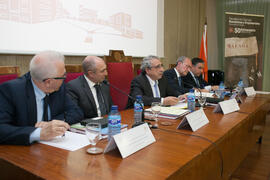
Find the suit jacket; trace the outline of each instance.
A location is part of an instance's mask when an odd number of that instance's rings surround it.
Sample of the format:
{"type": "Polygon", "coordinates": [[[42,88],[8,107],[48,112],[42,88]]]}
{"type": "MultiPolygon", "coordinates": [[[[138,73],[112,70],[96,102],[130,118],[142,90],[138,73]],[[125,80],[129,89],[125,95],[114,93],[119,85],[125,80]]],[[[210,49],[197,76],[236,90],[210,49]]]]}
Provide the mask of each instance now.
{"type": "MultiPolygon", "coordinates": [[[[97,111],[96,105],[93,94],[83,74],[77,78],[67,83],[67,92],[70,98],[83,110],[84,114],[84,118],[91,118],[96,117],[98,116],[97,111]]],[[[104,98],[106,110],[106,114],[108,114],[113,103],[110,94],[109,86],[103,83],[101,83],[101,88],[102,94],[104,98]]]]}
{"type": "MultiPolygon", "coordinates": [[[[23,76],[14,80],[9,81],[0,85],[0,144],[10,144],[25,145],[29,145],[29,139],[30,135],[36,128],[34,127],[37,120],[37,113],[36,100],[34,91],[31,79],[30,73],[28,73],[23,76]]],[[[83,116],[82,112],[78,106],[73,103],[65,93],[65,87],[64,82],[59,90],[55,92],[50,94],[49,99],[49,105],[51,113],[51,119],[65,120],[67,123],[72,124],[79,122],[83,116]]]]}
{"type": "Polygon", "coordinates": [[[172,88],[178,91],[179,93],[184,94],[190,91],[189,90],[187,87],[186,89],[183,83],[183,77],[181,77],[182,81],[181,86],[179,86],[179,83],[177,75],[173,67],[172,69],[171,69],[169,69],[164,72],[164,76],[166,77],[168,82],[171,87],[172,88]]]}
{"type": "Polygon", "coordinates": [[[182,79],[184,83],[184,87],[188,89],[191,89],[195,87],[196,88],[205,89],[203,88],[209,84],[202,78],[202,75],[198,77],[197,78],[198,82],[199,81],[200,86],[197,85],[193,77],[189,71],[188,74],[184,77],[182,79]]]}
{"type": "MultiPolygon", "coordinates": [[[[144,73],[142,73],[136,77],[132,80],[131,85],[130,96],[133,96],[131,97],[136,98],[137,95],[142,95],[142,98],[144,105],[149,106],[150,106],[152,102],[160,102],[161,100],[161,98],[157,98],[153,97],[153,94],[151,86],[149,81],[144,73]]],[[[178,92],[173,89],[169,86],[167,81],[165,77],[163,76],[162,78],[158,80],[158,84],[160,92],[160,96],[164,98],[165,97],[169,96],[173,96],[178,97],[181,93],[178,92]]],[[[129,108],[133,107],[133,105],[134,101],[133,101],[129,98],[127,106],[127,108],[129,108]]]]}

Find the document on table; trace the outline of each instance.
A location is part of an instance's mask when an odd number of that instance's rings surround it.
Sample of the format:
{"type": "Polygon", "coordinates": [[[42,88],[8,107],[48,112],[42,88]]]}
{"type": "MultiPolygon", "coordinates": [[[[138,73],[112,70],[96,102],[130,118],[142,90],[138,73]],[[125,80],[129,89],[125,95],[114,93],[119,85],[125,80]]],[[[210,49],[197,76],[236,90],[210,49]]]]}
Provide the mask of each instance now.
{"type": "Polygon", "coordinates": [[[207,97],[214,97],[214,93],[204,92],[195,91],[195,93],[194,93],[196,97],[200,96],[207,97]]]}
{"type": "Polygon", "coordinates": [[[68,131],[66,131],[64,137],[56,137],[55,139],[48,141],[40,141],[40,143],[52,146],[63,149],[71,151],[74,151],[79,149],[90,144],[88,139],[87,139],[86,135],[84,135],[68,131]]]}
{"type": "Polygon", "coordinates": [[[176,105],[170,106],[173,107],[179,107],[177,108],[187,109],[187,102],[185,102],[179,101],[176,105]]]}
{"type": "MultiPolygon", "coordinates": [[[[170,116],[179,117],[183,115],[184,115],[189,112],[188,110],[178,107],[172,106],[170,107],[161,107],[161,110],[159,115],[166,116],[170,116]]],[[[145,112],[149,112],[152,113],[152,112],[151,108],[147,108],[149,109],[145,109],[145,112]]]]}
{"type": "Polygon", "coordinates": [[[270,92],[264,91],[256,91],[257,94],[270,94],[270,92]]]}

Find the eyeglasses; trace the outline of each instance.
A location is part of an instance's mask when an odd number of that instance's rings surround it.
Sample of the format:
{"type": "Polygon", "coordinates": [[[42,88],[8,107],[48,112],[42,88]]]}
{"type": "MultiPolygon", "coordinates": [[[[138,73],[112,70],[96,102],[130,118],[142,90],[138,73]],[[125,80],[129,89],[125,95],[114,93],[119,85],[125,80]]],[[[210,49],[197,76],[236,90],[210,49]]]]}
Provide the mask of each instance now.
{"type": "Polygon", "coordinates": [[[159,69],[163,67],[163,64],[158,64],[160,65],[152,66],[151,68],[159,69]]]}
{"type": "Polygon", "coordinates": [[[191,69],[191,66],[184,63],[182,63],[186,68],[191,69]]]}
{"type": "Polygon", "coordinates": [[[43,83],[44,82],[49,79],[61,80],[65,80],[66,78],[66,72],[62,77],[58,77],[50,78],[43,79],[43,83]]]}

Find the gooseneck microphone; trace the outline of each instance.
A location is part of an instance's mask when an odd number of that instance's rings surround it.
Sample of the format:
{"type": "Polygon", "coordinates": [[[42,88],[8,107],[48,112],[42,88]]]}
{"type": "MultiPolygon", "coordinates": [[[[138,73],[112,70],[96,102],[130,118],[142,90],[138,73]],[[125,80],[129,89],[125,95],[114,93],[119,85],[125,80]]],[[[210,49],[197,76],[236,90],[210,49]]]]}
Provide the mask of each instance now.
{"type": "Polygon", "coordinates": [[[144,120],[144,108],[141,102],[139,101],[137,101],[137,99],[131,96],[119,88],[113,85],[106,80],[103,81],[104,84],[113,88],[122,94],[126,96],[132,100],[135,101],[141,106],[142,110],[142,122],[136,122],[131,126],[134,127],[135,127],[145,123],[144,120]]]}
{"type": "Polygon", "coordinates": [[[200,95],[200,98],[202,96],[202,92],[201,92],[200,88],[195,87],[194,85],[186,82],[182,81],[182,83],[192,87],[193,88],[199,91],[200,95]]]}

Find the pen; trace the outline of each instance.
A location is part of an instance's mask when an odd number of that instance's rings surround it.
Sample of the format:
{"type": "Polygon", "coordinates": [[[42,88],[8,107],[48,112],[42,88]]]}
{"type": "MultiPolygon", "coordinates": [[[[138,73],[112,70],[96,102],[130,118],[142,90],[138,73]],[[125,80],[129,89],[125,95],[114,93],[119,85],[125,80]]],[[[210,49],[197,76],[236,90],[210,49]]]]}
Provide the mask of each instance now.
{"type": "MultiPolygon", "coordinates": [[[[64,117],[63,121],[65,122],[66,118],[66,112],[64,112],[64,117]]],[[[61,136],[64,137],[65,137],[65,133],[61,136]]]]}

